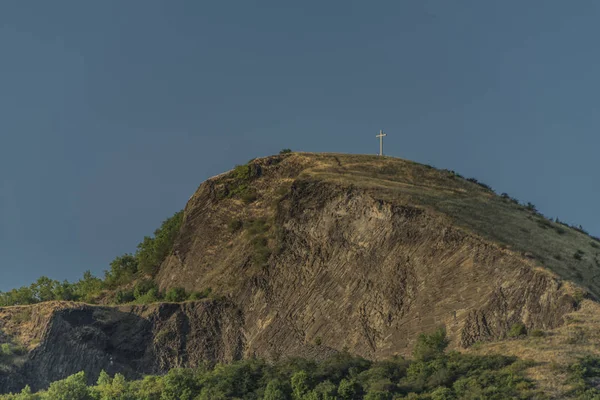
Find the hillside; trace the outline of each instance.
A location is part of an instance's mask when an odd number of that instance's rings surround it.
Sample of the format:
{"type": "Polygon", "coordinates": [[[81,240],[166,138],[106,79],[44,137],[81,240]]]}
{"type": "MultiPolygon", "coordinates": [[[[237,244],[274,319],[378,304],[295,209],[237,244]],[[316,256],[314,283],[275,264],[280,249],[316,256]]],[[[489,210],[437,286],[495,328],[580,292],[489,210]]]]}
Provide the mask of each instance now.
{"type": "MultiPolygon", "coordinates": [[[[568,315],[578,315],[581,304],[593,304],[600,294],[600,242],[581,231],[547,219],[533,210],[451,172],[395,158],[357,155],[294,153],[257,159],[204,182],[188,201],[173,247],[153,278],[162,290],[179,286],[189,292],[213,292],[208,300],[144,305],[101,306],[67,302],[0,308],[0,341],[21,346],[10,366],[0,371],[0,391],[20,390],[26,382],[36,389],[84,369],[94,382],[101,370],[123,373],[130,378],[163,373],[174,367],[196,367],[204,361],[227,361],[255,357],[274,361],[296,356],[318,359],[343,351],[373,360],[410,355],[419,334],[445,326],[452,349],[486,352],[507,338],[513,326],[521,324],[529,331],[560,332],[568,315]]],[[[572,363],[575,354],[562,361],[572,363]]]]}
{"type": "Polygon", "coordinates": [[[564,313],[573,311],[582,292],[566,280],[574,282],[595,295],[598,286],[593,270],[599,253],[592,238],[576,230],[567,229],[452,173],[398,159],[367,156],[317,154],[295,154],[261,159],[205,182],[189,201],[173,255],[163,265],[157,277],[160,287],[181,286],[189,290],[209,287],[239,303],[248,322],[246,350],[267,357],[283,354],[304,354],[318,339],[323,345],[338,349],[346,347],[352,352],[371,358],[409,353],[416,334],[445,324],[455,347],[504,337],[512,324],[522,321],[528,328],[550,328],[560,324],[564,313]],[[580,248],[587,254],[581,261],[572,256],[580,248]]]}

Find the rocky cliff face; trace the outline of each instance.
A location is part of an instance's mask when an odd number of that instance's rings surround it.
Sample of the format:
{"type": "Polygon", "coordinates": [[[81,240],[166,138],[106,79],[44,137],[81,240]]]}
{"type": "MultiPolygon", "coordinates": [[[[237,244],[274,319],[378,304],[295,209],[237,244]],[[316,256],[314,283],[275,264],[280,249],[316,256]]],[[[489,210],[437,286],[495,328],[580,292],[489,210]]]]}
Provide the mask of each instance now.
{"type": "MultiPolygon", "coordinates": [[[[91,383],[95,380],[102,369],[112,374],[119,372],[130,378],[139,378],[147,374],[160,374],[177,367],[195,367],[208,360],[230,361],[241,358],[244,350],[243,323],[239,309],[226,301],[205,300],[178,304],[166,303],[143,306],[106,307],[64,303],[49,310],[41,310],[39,306],[33,306],[32,320],[21,322],[38,327],[38,331],[31,339],[32,349],[13,364],[12,370],[0,372],[0,387],[3,392],[20,390],[27,383],[34,389],[46,388],[49,383],[85,369],[91,383]]],[[[19,318],[21,310],[5,310],[6,319],[19,318]]]]}
{"type": "MultiPolygon", "coordinates": [[[[107,307],[67,304],[49,312],[35,324],[39,328],[29,352],[13,370],[0,372],[1,391],[19,389],[25,381],[38,388],[84,368],[94,380],[101,369],[134,377],[150,373],[161,373],[173,367],[197,365],[204,360],[224,361],[253,356],[275,359],[287,356],[319,357],[344,349],[374,360],[396,354],[408,355],[418,334],[445,325],[454,348],[466,347],[478,341],[504,338],[512,325],[521,321],[529,328],[551,328],[562,324],[562,316],[578,307],[574,294],[585,291],[566,281],[560,269],[546,268],[534,242],[530,240],[533,253],[523,252],[523,242],[508,243],[494,238],[517,221],[539,225],[520,210],[510,208],[489,191],[447,173],[401,160],[360,156],[294,154],[261,159],[203,183],[186,206],[183,225],[172,254],[164,263],[156,279],[162,288],[181,286],[190,291],[211,288],[217,299],[177,304],[158,304],[147,306],[107,307]],[[485,218],[486,210],[502,219],[485,218]],[[471,212],[472,220],[463,220],[471,212]]],[[[571,241],[587,241],[569,232],[571,241]]]]}
{"type": "MultiPolygon", "coordinates": [[[[292,181],[287,192],[275,204],[265,205],[269,194],[249,207],[234,203],[225,207],[217,194],[227,182],[210,182],[202,186],[188,206],[181,239],[172,258],[165,263],[158,278],[162,286],[182,286],[190,290],[210,287],[228,296],[239,305],[245,320],[246,355],[254,354],[264,357],[277,357],[281,355],[310,355],[321,348],[345,349],[368,358],[381,358],[396,354],[407,355],[419,333],[445,325],[455,346],[468,346],[476,341],[503,338],[514,323],[522,322],[530,328],[548,328],[560,324],[562,315],[575,307],[575,301],[560,279],[521,255],[455,226],[449,218],[430,209],[397,201],[384,200],[376,191],[307,178],[292,181]],[[252,234],[243,229],[232,233],[226,223],[232,220],[255,221],[261,218],[266,221],[272,255],[264,265],[257,266],[253,261],[252,234]]],[[[269,180],[266,172],[260,179],[269,180]]],[[[271,179],[283,179],[280,174],[271,179]]]]}

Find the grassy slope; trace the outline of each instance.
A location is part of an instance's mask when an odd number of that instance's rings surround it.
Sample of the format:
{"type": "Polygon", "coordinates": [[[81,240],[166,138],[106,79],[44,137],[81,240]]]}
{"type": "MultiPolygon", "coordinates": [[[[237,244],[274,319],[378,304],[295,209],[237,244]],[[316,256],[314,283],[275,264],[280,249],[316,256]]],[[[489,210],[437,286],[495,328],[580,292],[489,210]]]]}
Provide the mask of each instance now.
{"type": "Polygon", "coordinates": [[[483,237],[536,260],[541,266],[545,267],[563,279],[572,281],[590,291],[596,298],[600,298],[600,244],[588,235],[549,220],[542,216],[499,196],[477,184],[468,181],[447,170],[438,170],[428,166],[396,158],[359,155],[335,154],[300,154],[295,157],[306,157],[315,161],[315,166],[303,171],[302,177],[327,181],[372,190],[375,196],[387,200],[425,207],[441,213],[452,219],[453,223],[483,237]],[[584,253],[580,260],[573,256],[578,250],[584,253]]]}
{"type": "Polygon", "coordinates": [[[532,360],[536,364],[527,371],[528,377],[534,381],[540,389],[556,398],[566,398],[568,394],[573,388],[569,378],[568,366],[587,355],[600,356],[600,304],[589,300],[584,300],[579,310],[565,317],[565,325],[555,329],[543,332],[544,336],[538,337],[529,336],[518,339],[478,344],[465,352],[480,355],[499,354],[516,356],[525,360],[532,360]]]}

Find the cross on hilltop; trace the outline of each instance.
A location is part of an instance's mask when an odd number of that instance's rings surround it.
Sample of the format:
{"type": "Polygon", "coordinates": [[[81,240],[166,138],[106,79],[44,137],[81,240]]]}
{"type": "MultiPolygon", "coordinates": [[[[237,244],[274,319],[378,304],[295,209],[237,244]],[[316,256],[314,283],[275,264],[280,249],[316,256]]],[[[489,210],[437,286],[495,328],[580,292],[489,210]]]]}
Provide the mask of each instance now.
{"type": "Polygon", "coordinates": [[[376,137],[380,139],[380,147],[379,156],[383,156],[383,137],[387,136],[381,129],[380,132],[376,137]]]}

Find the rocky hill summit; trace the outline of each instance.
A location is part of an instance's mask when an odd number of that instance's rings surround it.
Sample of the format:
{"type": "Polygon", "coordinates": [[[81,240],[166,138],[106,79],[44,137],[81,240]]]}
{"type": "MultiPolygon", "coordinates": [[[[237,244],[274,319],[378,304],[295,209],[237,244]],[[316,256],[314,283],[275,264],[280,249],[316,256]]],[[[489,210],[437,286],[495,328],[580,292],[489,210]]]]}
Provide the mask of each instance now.
{"type": "Polygon", "coordinates": [[[600,242],[585,232],[545,218],[531,205],[525,207],[507,195],[497,195],[487,186],[454,173],[396,158],[339,154],[292,153],[256,159],[203,182],[186,205],[176,243],[154,278],[161,289],[180,287],[190,291],[211,291],[209,299],[176,303],[110,306],[65,302],[0,308],[0,342],[21,344],[10,365],[0,368],[0,392],[20,390],[27,382],[36,389],[84,369],[92,382],[103,369],[110,373],[121,372],[130,379],[176,367],[194,367],[206,361],[229,361],[252,357],[274,360],[296,356],[318,359],[342,350],[373,360],[410,353],[418,334],[444,326],[453,349],[465,349],[476,343],[505,339],[515,325],[529,330],[558,328],[564,324],[564,316],[577,310],[585,297],[592,301],[600,295],[600,242]]]}

